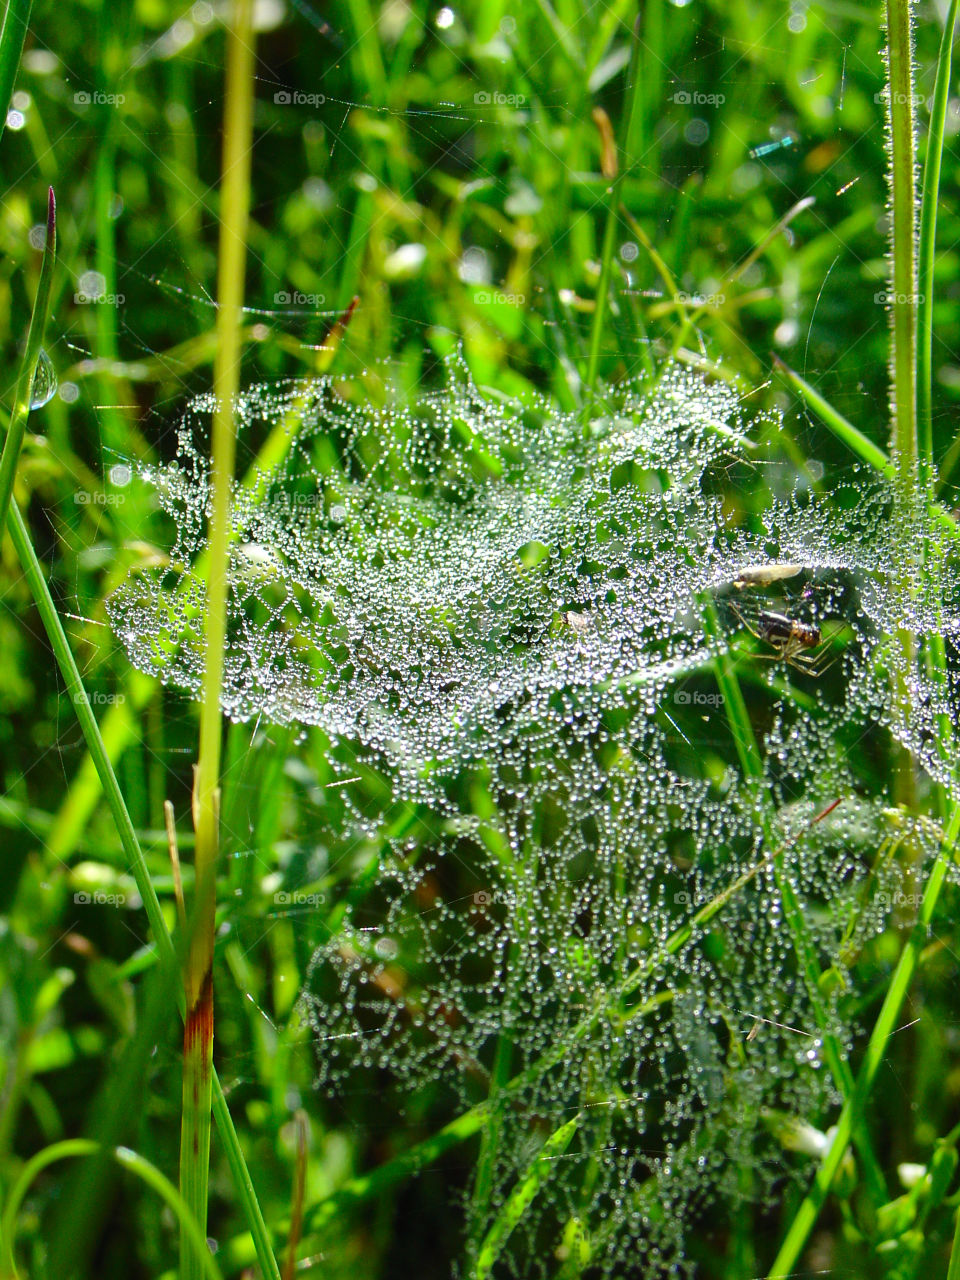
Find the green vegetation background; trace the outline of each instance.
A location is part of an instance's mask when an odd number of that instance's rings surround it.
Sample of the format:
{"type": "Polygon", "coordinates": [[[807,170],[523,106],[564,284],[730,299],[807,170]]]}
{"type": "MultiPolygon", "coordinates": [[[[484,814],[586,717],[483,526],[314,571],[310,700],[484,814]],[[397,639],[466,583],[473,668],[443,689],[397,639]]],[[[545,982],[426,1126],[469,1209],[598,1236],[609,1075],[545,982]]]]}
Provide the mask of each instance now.
{"type": "MultiPolygon", "coordinates": [[[[580,403],[609,187],[597,107],[618,126],[635,5],[534,0],[450,9],[400,1],[338,0],[319,9],[269,0],[260,5],[245,382],[319,372],[329,359],[319,348],[337,313],[360,298],[332,365],[378,402],[444,383],[444,359],[459,347],[479,384],[513,395],[545,391],[568,409],[580,403]]],[[[16,88],[23,127],[7,127],[0,152],[0,334],[7,405],[40,265],[29,232],[43,221],[47,184],[58,191],[60,256],[47,343],[62,391],[31,419],[16,486],[113,754],[172,922],[172,885],[162,826],[162,801],[174,802],[186,857],[196,708],[131,670],[105,623],[103,600],[130,567],[170,543],[145,486],[107,484],[113,465],[173,457],[178,409],[211,384],[224,41],[218,5],[37,3],[16,88]]],[[[607,380],[640,373],[671,353],[709,361],[763,404],[786,409],[786,430],[770,447],[828,485],[853,463],[770,377],[775,350],[878,444],[887,440],[886,204],[880,13],[874,6],[651,1],[642,7],[641,110],[632,136],[600,370],[607,380]],[[744,261],[800,199],[816,197],[746,268],[744,261]],[[674,275],[680,293],[670,296],[647,243],[674,275]],[[794,143],[752,160],[750,149],[789,137],[794,143]]],[[[5,1189],[28,1156],[53,1139],[85,1132],[95,1091],[109,1079],[142,1010],[142,971],[149,966],[146,923],[20,569],[5,540],[0,580],[0,824],[0,1177],[5,1189]]],[[[321,736],[247,725],[228,730],[215,1057],[269,1224],[289,1215],[296,1107],[311,1115],[308,1204],[434,1131],[456,1112],[446,1086],[406,1100],[405,1115],[382,1105],[384,1082],[370,1076],[334,1102],[313,1091],[314,1049],[292,1011],[310,956],[376,859],[380,842],[347,829],[321,736]],[[290,888],[326,894],[326,909],[278,913],[274,893],[290,888]]],[[[457,1192],[466,1187],[474,1148],[464,1145],[420,1177],[350,1210],[314,1242],[316,1276],[448,1277],[461,1245],[457,1192]]],[[[923,1029],[897,1043],[876,1095],[878,1145],[891,1175],[898,1160],[926,1160],[934,1139],[956,1122],[960,1089],[952,924],[945,924],[923,967],[923,1029]]],[[[960,376],[957,111],[950,110],[938,234],[935,436],[949,479],[960,376]]],[[[140,1186],[121,1179],[105,1190],[105,1224],[91,1276],[158,1277],[174,1264],[173,1225],[140,1186]]],[[[127,1122],[125,1140],[175,1177],[179,1136],[179,1031],[170,1019],[127,1122]]],[[[214,1135],[210,1228],[226,1275],[248,1261],[228,1170],[214,1135]]],[[[34,1276],[61,1207],[66,1175],[56,1169],[38,1181],[20,1222],[21,1258],[34,1276]]],[[[734,1278],[723,1208],[698,1233],[705,1274],[734,1278]]],[[[940,20],[925,5],[919,33],[920,93],[931,94],[940,20]]],[[[763,495],[746,473],[732,478],[728,505],[747,522],[763,495]]],[[[899,943],[894,933],[877,946],[865,989],[880,990],[899,943]]],[[[787,1216],[773,1211],[755,1221],[757,1253],[770,1257],[787,1216]]],[[[834,1261],[846,1259],[839,1214],[823,1219],[834,1261]]],[[[417,814],[398,813],[394,827],[428,843],[417,814]]],[[[354,797],[374,811],[382,799],[371,776],[354,797]]],[[[884,1274],[881,1264],[853,1251],[862,1274],[884,1274]]],[[[947,1224],[929,1245],[938,1259],[947,1224]]],[[[889,785],[878,761],[877,793],[889,785]]]]}

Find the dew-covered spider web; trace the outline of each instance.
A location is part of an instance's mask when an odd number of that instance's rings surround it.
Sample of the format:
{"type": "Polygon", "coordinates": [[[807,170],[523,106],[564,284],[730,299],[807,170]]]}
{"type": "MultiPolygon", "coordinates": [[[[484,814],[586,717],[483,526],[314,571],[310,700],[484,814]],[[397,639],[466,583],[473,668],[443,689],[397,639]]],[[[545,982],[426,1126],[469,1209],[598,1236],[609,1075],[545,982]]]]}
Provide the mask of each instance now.
{"type": "MultiPolygon", "coordinates": [[[[464,1275],[650,1276],[696,1271],[687,1233],[710,1202],[762,1207],[784,1176],[810,1177],[798,1117],[830,1117],[842,1098],[837,1066],[857,1045],[855,959],[896,909],[908,919],[939,832],[873,795],[867,761],[893,740],[914,756],[920,786],[954,786],[943,717],[956,719],[956,684],[926,676],[912,649],[936,633],[953,661],[959,618],[953,518],[929,504],[910,511],[887,483],[853,470],[819,490],[771,467],[750,482],[770,490],[762,518],[742,519],[729,497],[735,467],[757,467],[756,442],[779,423],[747,413],[735,390],[676,365],[608,393],[587,425],[543,399],[522,406],[479,391],[455,364],[445,390],[411,405],[370,406],[346,379],[251,388],[235,406],[239,437],[262,460],[234,489],[225,714],[321,727],[343,778],[361,768],[389,781],[391,800],[417,805],[432,823],[430,842],[387,835],[375,878],[314,958],[300,1003],[318,1038],[319,1085],[335,1094],[367,1083],[398,1109],[439,1081],[460,1110],[486,1103],[474,1180],[467,1195],[464,1275]],[[716,665],[723,662],[750,709],[749,738],[721,692],[716,665]],[[806,640],[786,649],[776,629],[795,622],[806,640]],[[762,565],[794,566],[767,583],[762,565]]],[[[143,470],[176,531],[166,564],[134,570],[107,603],[111,622],[135,666],[196,697],[201,689],[210,397],[186,412],[174,463],[143,470]]],[[[378,818],[357,806],[357,830],[377,834],[378,818]]]]}

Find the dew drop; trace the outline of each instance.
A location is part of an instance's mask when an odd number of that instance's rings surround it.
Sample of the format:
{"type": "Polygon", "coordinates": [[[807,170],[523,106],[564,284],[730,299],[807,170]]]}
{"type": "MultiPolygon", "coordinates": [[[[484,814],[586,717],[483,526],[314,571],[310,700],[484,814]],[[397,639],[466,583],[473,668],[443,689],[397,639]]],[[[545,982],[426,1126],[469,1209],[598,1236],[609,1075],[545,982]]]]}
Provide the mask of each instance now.
{"type": "Polygon", "coordinates": [[[30,408],[35,410],[43,407],[51,400],[58,390],[58,379],[51,360],[45,350],[41,347],[31,386],[30,408]]]}

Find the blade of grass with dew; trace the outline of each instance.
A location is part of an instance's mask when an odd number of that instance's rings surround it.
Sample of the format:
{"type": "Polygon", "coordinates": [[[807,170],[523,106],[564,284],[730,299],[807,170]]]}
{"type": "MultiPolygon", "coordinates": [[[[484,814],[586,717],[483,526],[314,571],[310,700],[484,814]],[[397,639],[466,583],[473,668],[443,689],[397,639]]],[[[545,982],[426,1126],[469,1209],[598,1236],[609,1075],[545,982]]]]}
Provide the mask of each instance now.
{"type": "Polygon", "coordinates": [[[23,47],[31,16],[32,0],[8,0],[0,29],[0,137],[3,132],[17,74],[21,60],[23,47]]]}
{"type": "Polygon", "coordinates": [[[51,1145],[38,1152],[22,1169],[7,1198],[0,1224],[0,1236],[3,1242],[0,1270],[1,1280],[17,1280],[19,1274],[16,1268],[13,1250],[18,1210],[37,1175],[52,1164],[63,1159],[104,1154],[137,1176],[158,1194],[175,1216],[184,1235],[189,1239],[200,1269],[200,1274],[210,1280],[222,1280],[222,1275],[202,1233],[177,1189],[156,1166],[139,1154],[125,1147],[104,1150],[98,1143],[88,1139],[69,1139],[51,1145]]]}
{"type": "MultiPolygon", "coordinates": [[[[892,205],[891,237],[892,281],[890,457],[895,466],[892,519],[902,529],[905,548],[911,543],[910,533],[920,504],[917,426],[917,228],[915,78],[913,59],[913,22],[911,0],[885,0],[888,74],[888,176],[892,205]]],[[[891,673],[893,700],[903,721],[909,724],[913,709],[917,638],[906,621],[897,628],[896,640],[901,656],[891,673]]],[[[916,809],[918,786],[916,763],[910,750],[902,745],[895,756],[894,799],[910,810],[916,809]]],[[[897,595],[902,618],[909,618],[909,602],[914,590],[911,569],[918,567],[908,552],[897,565],[889,583],[897,595]]],[[[906,848],[904,892],[916,894],[919,851],[909,843],[906,848]]]]}
{"type": "Polygon", "coordinates": [[[934,454],[932,428],[932,376],[934,264],[935,256],[937,216],[944,137],[948,103],[954,33],[960,0],[950,0],[940,47],[931,112],[923,174],[917,279],[919,292],[917,394],[917,405],[921,463],[924,471],[923,480],[928,481],[934,476],[934,454]]]}
{"type": "Polygon", "coordinates": [[[916,210],[915,81],[913,71],[911,10],[909,0],[886,0],[887,53],[889,77],[889,169],[892,205],[892,247],[891,458],[904,488],[911,491],[916,485],[918,456],[916,412],[917,299],[916,210]]]}
{"type": "Polygon", "coordinates": [[[0,537],[4,530],[18,462],[27,420],[32,406],[34,381],[41,352],[49,305],[50,289],[56,254],[56,202],[52,186],[48,191],[46,233],[39,284],[17,379],[14,404],[0,461],[0,537]]]}
{"type": "MultiPolygon", "coordinates": [[[[222,738],[221,697],[226,640],[231,488],[235,464],[234,405],[240,384],[242,310],[244,293],[253,119],[253,0],[235,0],[228,26],[220,238],[218,261],[217,348],[214,369],[214,411],[212,433],[213,494],[209,528],[210,552],[206,588],[205,666],[198,755],[194,789],[196,890],[185,968],[186,1016],[184,1032],[183,1097],[180,1168],[181,1192],[204,1231],[206,1227],[212,1087],[213,1016],[212,964],[214,948],[217,857],[219,842],[219,777],[222,738]]],[[[181,1273],[183,1280],[200,1280],[195,1258],[185,1237],[181,1241],[181,1273]]]]}
{"type": "Polygon", "coordinates": [[[509,1237],[540,1190],[541,1186],[551,1169],[552,1162],[562,1157],[570,1143],[583,1117],[579,1114],[551,1134],[530,1166],[501,1209],[480,1247],[475,1270],[475,1280],[486,1280],[509,1237]]]}

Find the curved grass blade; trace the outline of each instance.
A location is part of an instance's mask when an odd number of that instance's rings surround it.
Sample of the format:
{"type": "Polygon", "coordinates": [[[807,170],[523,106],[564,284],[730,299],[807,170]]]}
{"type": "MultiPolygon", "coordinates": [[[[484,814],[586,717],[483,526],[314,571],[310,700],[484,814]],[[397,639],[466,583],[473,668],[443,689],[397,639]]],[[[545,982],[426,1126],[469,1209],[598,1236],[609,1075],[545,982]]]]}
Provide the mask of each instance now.
{"type": "Polygon", "coordinates": [[[156,1166],[138,1153],[123,1146],[104,1151],[100,1144],[88,1139],[69,1139],[51,1145],[36,1154],[23,1168],[7,1199],[0,1226],[3,1243],[1,1266],[3,1280],[17,1280],[19,1274],[16,1268],[13,1251],[17,1214],[21,1204],[35,1178],[42,1170],[58,1160],[79,1156],[99,1156],[103,1154],[113,1158],[121,1167],[130,1171],[155,1190],[176,1217],[184,1234],[190,1241],[202,1275],[209,1280],[222,1280],[222,1275],[202,1233],[177,1189],[156,1166]]]}

